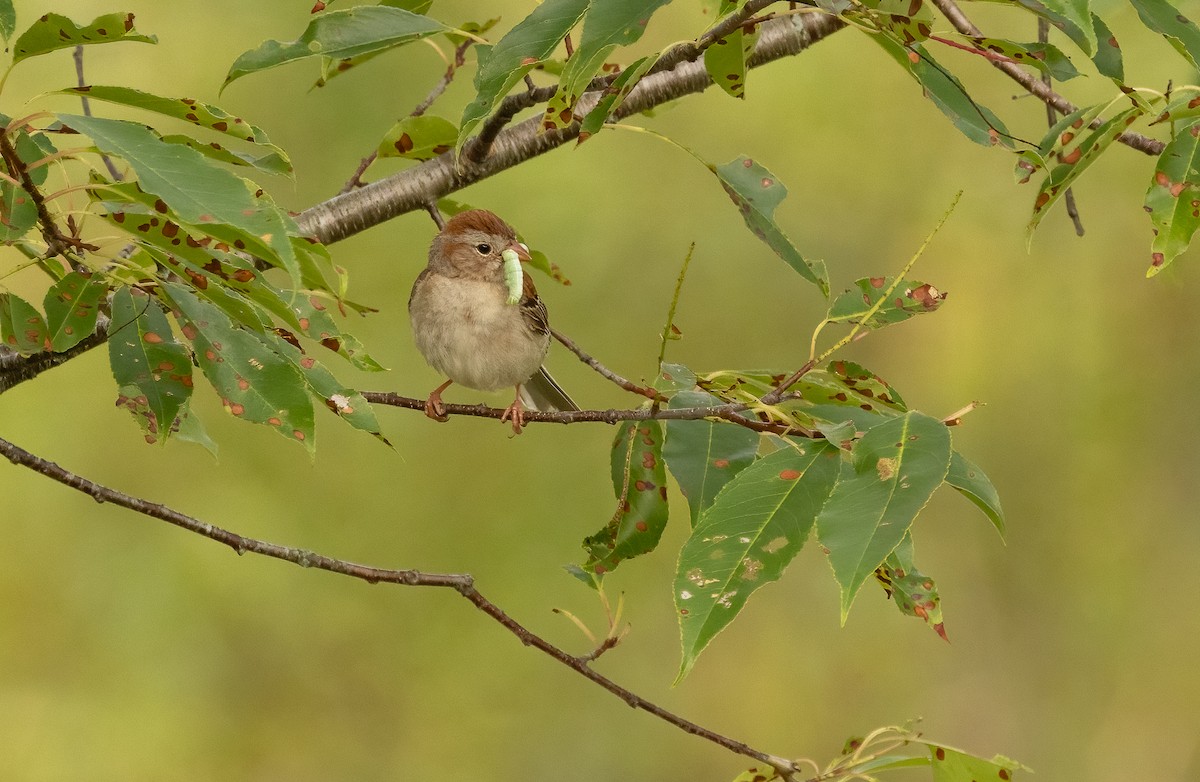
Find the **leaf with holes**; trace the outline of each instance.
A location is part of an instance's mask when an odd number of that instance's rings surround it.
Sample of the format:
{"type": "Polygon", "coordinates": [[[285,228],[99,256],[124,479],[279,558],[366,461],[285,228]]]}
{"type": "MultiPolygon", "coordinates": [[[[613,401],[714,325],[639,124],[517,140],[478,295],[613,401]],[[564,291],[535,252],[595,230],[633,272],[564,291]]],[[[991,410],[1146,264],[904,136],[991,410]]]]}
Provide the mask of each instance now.
{"type": "Polygon", "coordinates": [[[803,277],[817,285],[827,297],[829,290],[828,275],[823,261],[806,261],[774,221],[773,213],[787,195],[787,188],[767,169],[746,156],[741,156],[731,162],[718,166],[708,165],[741,213],[748,228],[803,277]]]}
{"type": "Polygon", "coordinates": [[[888,419],[871,428],[854,444],[849,461],[842,464],[837,483],[817,521],[818,536],[828,555],[835,577],[841,589],[841,614],[843,624],[855,596],[863,584],[902,540],[916,516],[946,477],[950,465],[951,441],[949,429],[938,420],[918,412],[908,412],[901,416],[888,419]]]}
{"type": "Polygon", "coordinates": [[[905,535],[904,539],[875,571],[875,576],[902,614],[921,618],[944,640],[948,640],[945,629],[938,591],[934,580],[917,570],[913,561],[913,544],[911,535],[905,535]]]}
{"type": "Polygon", "coordinates": [[[296,232],[295,223],[252,183],[215,164],[188,146],[166,143],[148,127],[131,122],[64,114],[59,117],[66,125],[89,136],[100,150],[124,159],[134,169],[141,189],[160,198],[186,223],[203,227],[205,232],[239,249],[243,249],[287,270],[299,287],[300,269],[289,235],[296,232]]]}
{"type": "Polygon", "coordinates": [[[542,118],[542,129],[550,130],[566,127],[573,121],[573,109],[589,82],[603,71],[607,57],[616,47],[631,45],[640,39],[651,16],[670,0],[609,0],[602,3],[592,3],[585,18],[579,42],[564,69],[555,92],[548,102],[542,118]]]}
{"type": "Polygon", "coordinates": [[[450,30],[440,22],[403,9],[379,5],[357,7],[325,13],[312,18],[305,30],[297,40],[289,42],[266,40],[255,49],[244,52],[237,58],[227,74],[222,89],[238,78],[289,63],[316,56],[337,59],[351,58],[390,49],[450,30]]]}
{"type": "Polygon", "coordinates": [[[43,301],[53,351],[62,352],[72,347],[93,333],[99,313],[99,304],[109,290],[109,282],[100,274],[83,275],[78,272],[70,272],[48,290],[43,301]]]}
{"type": "Polygon", "coordinates": [[[1003,538],[1005,534],[1005,520],[998,493],[988,477],[983,471],[955,450],[951,458],[950,467],[946,477],[946,483],[957,490],[981,510],[1003,538]]]}
{"type": "Polygon", "coordinates": [[[416,160],[428,160],[452,149],[458,134],[458,128],[451,122],[441,117],[430,115],[407,117],[394,125],[387,133],[379,144],[378,153],[379,157],[398,157],[416,160]]]}
{"type": "Polygon", "coordinates": [[[747,467],[723,488],[712,505],[702,515],[681,550],[676,570],[674,596],[680,624],[683,655],[677,682],[685,677],[706,645],[737,616],[755,590],[778,579],[809,537],[813,524],[834,487],[839,470],[838,450],[821,441],[788,442],[779,450],[747,467]]]}
{"type": "Polygon", "coordinates": [[[191,358],[188,349],[176,340],[161,305],[140,290],[122,287],[113,295],[108,344],[110,365],[119,390],[117,405],[129,409],[150,442],[168,439],[177,423],[177,418],[191,396],[193,387],[191,358]]]}
{"type": "Polygon", "coordinates": [[[31,305],[13,293],[0,293],[0,336],[6,346],[26,354],[47,351],[51,349],[48,329],[42,315],[31,305]]]}
{"type": "Polygon", "coordinates": [[[68,18],[56,13],[46,13],[17,38],[12,47],[12,61],[14,65],[24,59],[60,49],[84,45],[123,41],[157,43],[156,36],[139,34],[134,28],[134,15],[130,13],[111,13],[97,17],[90,25],[80,26],[68,18]]]}
{"type": "Polygon", "coordinates": [[[314,448],[314,414],[304,379],[291,361],[270,349],[255,335],[234,325],[228,316],[214,305],[199,298],[190,288],[178,283],[163,282],[163,290],[179,313],[176,317],[184,334],[192,343],[196,359],[205,375],[220,396],[227,411],[237,417],[256,423],[268,424],[286,438],[303,443],[311,453],[314,448]]]}
{"type": "Polygon", "coordinates": [[[478,53],[478,66],[474,81],[476,97],[465,109],[461,119],[456,154],[460,151],[470,135],[495,109],[508,92],[535,66],[549,58],[567,34],[582,19],[590,4],[589,0],[545,0],[489,49],[478,53]]]}
{"type": "Polygon", "coordinates": [[[1152,182],[1145,197],[1145,207],[1154,226],[1154,237],[1151,248],[1152,260],[1146,276],[1157,274],[1188,248],[1195,233],[1200,226],[1200,120],[1193,120],[1189,123],[1175,127],[1176,134],[1159,156],[1152,182]]]}
{"type": "Polygon", "coordinates": [[[1161,35],[1196,69],[1200,69],[1200,27],[1166,0],[1130,0],[1144,25],[1149,29],[1161,35]]]}
{"type": "Polygon", "coordinates": [[[857,290],[848,290],[836,297],[830,306],[826,319],[831,322],[863,323],[866,328],[876,329],[904,321],[914,316],[935,311],[941,306],[947,295],[929,284],[916,281],[902,281],[893,290],[894,278],[888,277],[859,278],[855,284],[857,290]],[[886,295],[887,300],[872,313],[871,309],[886,295]]]}
{"type": "Polygon", "coordinates": [[[1009,132],[1001,120],[990,110],[970,97],[964,86],[937,63],[921,44],[914,44],[907,47],[885,35],[875,35],[870,37],[886,50],[922,87],[926,95],[951,122],[969,139],[981,145],[990,146],[998,144],[1008,147],[1012,146],[1009,132]]]}
{"type": "Polygon", "coordinates": [[[612,447],[611,464],[612,478],[617,500],[617,509],[609,523],[597,533],[584,539],[583,544],[589,554],[582,569],[598,575],[612,571],[621,561],[653,551],[660,539],[668,518],[666,475],[662,455],[663,427],[658,421],[626,421],[620,427],[612,447]]]}
{"type": "Polygon", "coordinates": [[[943,745],[928,744],[933,774],[933,782],[975,782],[979,780],[1011,780],[1016,771],[1030,771],[1024,765],[998,754],[989,761],[943,745]]]}
{"type": "Polygon", "coordinates": [[[595,106],[583,119],[577,139],[577,143],[581,143],[600,131],[613,112],[617,110],[642,77],[654,64],[659,57],[655,54],[634,61],[624,68],[604,91],[595,106]]]}
{"type": "MultiPolygon", "coordinates": [[[[743,98],[748,67],[747,62],[754,49],[758,35],[756,26],[751,32],[739,27],[725,37],[717,40],[704,51],[704,63],[706,71],[715,83],[728,94],[736,98],[743,98]]],[[[733,12],[743,4],[744,0],[722,0],[718,13],[723,17],[733,12]]]]}
{"type": "MultiPolygon", "coordinates": [[[[756,432],[741,426],[707,420],[666,420],[666,438],[663,453],[667,465],[688,501],[691,512],[691,521],[694,526],[702,511],[710,505],[720,489],[754,461],[757,453],[760,437],[756,432]]],[[[704,407],[721,404],[721,400],[703,391],[681,391],[673,396],[668,405],[669,409],[704,407]]]]}
{"type": "Polygon", "coordinates": [[[1088,128],[1078,143],[1067,147],[1067,151],[1060,156],[1058,164],[1051,169],[1041,187],[1035,201],[1032,218],[1027,227],[1029,242],[1035,229],[1049,209],[1057,202],[1071,185],[1115,140],[1125,129],[1145,113],[1143,108],[1135,105],[1115,115],[1093,130],[1088,128]]]}
{"type": "Polygon", "coordinates": [[[10,244],[19,240],[37,224],[38,217],[37,208],[31,196],[24,188],[3,180],[0,184],[0,242],[10,244]]]}

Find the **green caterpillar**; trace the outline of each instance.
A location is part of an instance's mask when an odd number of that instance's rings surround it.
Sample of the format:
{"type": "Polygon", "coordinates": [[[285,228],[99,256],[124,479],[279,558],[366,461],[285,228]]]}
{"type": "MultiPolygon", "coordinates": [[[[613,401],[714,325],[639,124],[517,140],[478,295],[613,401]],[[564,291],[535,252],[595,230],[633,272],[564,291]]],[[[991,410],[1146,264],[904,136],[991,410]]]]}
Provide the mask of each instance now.
{"type": "Polygon", "coordinates": [[[511,249],[505,249],[502,253],[504,264],[504,278],[508,293],[506,301],[508,305],[517,304],[521,298],[523,290],[523,276],[520,261],[517,252],[511,249]]]}

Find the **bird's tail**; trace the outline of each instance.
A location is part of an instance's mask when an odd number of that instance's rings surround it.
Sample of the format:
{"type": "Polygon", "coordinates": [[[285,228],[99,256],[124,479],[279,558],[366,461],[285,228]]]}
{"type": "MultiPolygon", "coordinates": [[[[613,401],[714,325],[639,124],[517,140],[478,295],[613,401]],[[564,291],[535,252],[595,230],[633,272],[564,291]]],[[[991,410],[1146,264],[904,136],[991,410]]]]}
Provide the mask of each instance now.
{"type": "Polygon", "coordinates": [[[576,411],[580,409],[576,404],[562,389],[543,367],[522,385],[520,394],[522,403],[527,408],[545,412],[576,411]]]}

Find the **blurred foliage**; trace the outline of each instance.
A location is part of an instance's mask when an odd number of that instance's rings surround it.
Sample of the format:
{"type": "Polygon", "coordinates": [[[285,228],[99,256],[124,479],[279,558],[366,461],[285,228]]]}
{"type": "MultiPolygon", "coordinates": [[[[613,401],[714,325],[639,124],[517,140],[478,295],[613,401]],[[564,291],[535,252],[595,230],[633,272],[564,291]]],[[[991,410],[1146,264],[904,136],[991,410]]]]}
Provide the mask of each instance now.
{"type": "MultiPolygon", "coordinates": [[[[809,258],[827,257],[836,290],[824,322],[860,323],[854,335],[943,304],[938,318],[917,320],[841,348],[860,365],[833,361],[804,377],[803,398],[752,411],[762,420],[812,426],[848,476],[899,481],[891,429],[917,424],[946,432],[933,418],[909,411],[890,382],[924,410],[987,400],[953,444],[987,467],[1007,506],[1010,546],[981,545],[979,534],[961,535],[962,504],[936,498],[921,513],[922,556],[938,563],[937,592],[953,614],[955,647],[911,631],[879,599],[859,601],[860,619],[838,631],[820,552],[790,547],[782,564],[731,557],[729,572],[775,578],[795,558],[786,586],[759,592],[736,629],[696,661],[722,624],[684,635],[694,679],[669,692],[677,643],[666,552],[711,543],[732,496],[778,490],[807,473],[786,444],[745,466],[747,443],[710,441],[737,468],[713,488],[705,451],[672,447],[731,427],[703,420],[668,426],[648,451],[606,450],[611,434],[591,427],[537,427],[509,441],[484,421],[457,419],[445,427],[357,402],[355,388],[387,386],[414,395],[431,376],[410,347],[402,307],[433,226],[409,217],[333,248],[332,256],[298,236],[289,213],[331,196],[446,64],[422,45],[391,53],[362,40],[325,43],[318,15],[296,44],[260,45],[264,33],[285,40],[309,21],[290,3],[133,4],[137,28],[125,12],[79,0],[69,8],[22,2],[0,31],[13,41],[14,61],[45,55],[5,80],[5,111],[29,114],[22,102],[74,82],[63,48],[108,40],[127,42],[87,49],[87,80],[126,119],[88,118],[65,95],[45,98],[59,117],[12,124],[13,151],[42,193],[89,182],[92,196],[64,192],[53,204],[89,275],[47,259],[26,182],[4,182],[6,255],[0,329],[17,351],[64,350],[94,325],[97,303],[111,288],[140,339],[96,352],[4,394],[0,434],[99,481],[257,536],[377,564],[470,572],[516,617],[537,616],[553,603],[579,617],[595,614],[594,598],[559,570],[617,488],[614,545],[637,524],[618,524],[630,486],[682,508],[674,484],[666,484],[662,459],[687,492],[695,533],[685,523],[658,526],[642,567],[624,567],[609,582],[629,592],[635,632],[597,664],[628,686],[702,723],[720,713],[721,729],[756,746],[835,753],[843,738],[863,728],[922,713],[928,733],[973,748],[999,747],[1052,777],[1081,767],[1087,779],[1119,779],[1118,770],[1153,755],[1157,769],[1180,779],[1200,773],[1191,727],[1200,686],[1188,661],[1198,628],[1171,608],[1133,595],[1195,593],[1193,570],[1184,565],[1198,543],[1186,478],[1196,469],[1187,409],[1146,388],[1189,388],[1198,367],[1186,267],[1168,266],[1189,244],[1195,226],[1192,87],[1125,98],[1104,78],[1078,88],[1086,117],[1107,117],[1102,133],[1062,128],[1033,152],[1017,137],[1040,138],[1041,104],[1005,111],[1007,126],[983,106],[1002,104],[1014,87],[998,82],[981,58],[948,48],[932,59],[927,5],[825,4],[872,37],[849,31],[799,57],[748,75],[732,49],[705,64],[752,82],[737,103],[713,90],[644,121],[705,159],[768,249],[750,240],[708,176],[639,139],[616,134],[472,186],[468,198],[536,234],[576,285],[547,292],[556,325],[627,376],[655,378],[656,325],[675,276],[668,262],[697,241],[695,268],[678,306],[684,339],[670,345],[675,376],[694,376],[683,368],[776,366],[767,373],[700,374],[670,390],[699,399],[753,400],[809,357],[824,305],[794,274],[815,268],[809,258]],[[1081,243],[1051,220],[1028,261],[1018,254],[1023,220],[1000,156],[961,139],[1026,148],[1024,174],[1046,173],[1034,213],[1077,186],[1090,233],[1081,243]],[[322,427],[322,447],[312,464],[247,427],[231,428],[232,417],[256,420],[312,448],[315,400],[396,452],[348,437],[342,427],[322,427]],[[970,186],[959,213],[920,263],[939,289],[891,275],[951,195],[935,182],[970,186]],[[238,79],[313,52],[357,65],[329,89],[307,96],[290,69],[238,79]],[[1154,284],[1122,279],[1145,251],[1146,221],[1119,196],[1146,188],[1155,237],[1152,272],[1171,269],[1154,284]],[[1170,143],[1159,162],[1109,142],[1128,119],[1153,124],[1170,143]],[[141,125],[147,112],[228,138],[240,126],[235,148],[141,125]],[[137,175],[137,183],[106,182],[95,153],[105,151],[137,175]],[[216,464],[202,450],[163,442],[174,431],[223,444],[216,464]],[[218,397],[191,394],[189,349],[218,397]],[[954,123],[940,121],[905,80],[907,71],[954,123]],[[231,363],[270,367],[258,378],[223,368],[223,350],[231,363]],[[262,190],[222,166],[253,167],[262,190]],[[735,129],[710,134],[714,118],[736,117],[735,129]],[[337,352],[332,374],[309,352],[337,352]],[[65,162],[30,165],[62,149],[65,162]]],[[[728,755],[638,715],[503,639],[494,626],[430,594],[362,586],[235,559],[59,489],[30,472],[6,470],[12,566],[0,578],[6,778],[441,774],[452,751],[458,772],[488,779],[561,772],[550,741],[601,776],[677,776],[734,768],[728,755]],[[611,751],[646,730],[645,752],[611,751]]],[[[1194,25],[1162,13],[1165,2],[1027,4],[1063,26],[1057,45],[1085,73],[1091,57],[1102,76],[1147,85],[1192,78],[1194,25]],[[1125,56],[1115,70],[1101,31],[1116,30],[1125,56]]],[[[459,19],[501,16],[490,50],[495,87],[448,86],[446,105],[487,107],[462,117],[469,131],[528,70],[538,82],[559,45],[550,37],[504,46],[529,3],[436,4],[441,23],[399,31],[360,22],[362,37],[431,40],[448,29],[485,30],[459,19]]],[[[737,4],[666,7],[630,34],[616,19],[572,85],[606,74],[608,39],[628,44],[626,90],[679,37],[701,32],[737,4]]],[[[874,574],[901,608],[940,628],[909,536],[836,572],[846,610],[859,584],[874,574]]],[[[955,452],[922,492],[945,481],[1002,523],[993,483],[955,452]]],[[[1052,50],[1010,44],[1032,36],[1004,9],[969,9],[1003,38],[973,42],[1010,59],[1052,50]]],[[[587,407],[628,406],[628,399],[557,352],[552,360],[587,407]]],[[[931,747],[935,780],[982,773],[986,762],[931,747]]],[[[785,520],[777,513],[756,518],[756,535],[785,520]]],[[[587,651],[565,624],[555,641],[587,651]]]]}

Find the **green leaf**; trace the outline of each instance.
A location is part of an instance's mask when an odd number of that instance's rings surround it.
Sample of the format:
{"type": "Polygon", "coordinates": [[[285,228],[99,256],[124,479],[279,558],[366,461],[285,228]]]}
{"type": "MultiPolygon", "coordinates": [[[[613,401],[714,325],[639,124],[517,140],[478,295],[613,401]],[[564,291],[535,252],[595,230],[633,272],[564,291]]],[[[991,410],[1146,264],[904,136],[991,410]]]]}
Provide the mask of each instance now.
{"type": "Polygon", "coordinates": [[[0,293],[0,337],[9,347],[26,354],[51,350],[49,334],[46,324],[40,313],[31,305],[13,293],[0,293]]]}
{"type": "Polygon", "coordinates": [[[178,283],[163,282],[163,290],[179,313],[176,317],[184,334],[192,343],[196,359],[205,375],[220,396],[228,413],[252,422],[268,424],[286,438],[302,442],[311,453],[314,448],[314,415],[304,379],[291,361],[266,347],[254,334],[235,326],[228,316],[214,305],[199,298],[190,288],[178,283]]]}
{"type": "Polygon", "coordinates": [[[177,424],[177,418],[189,400],[193,388],[191,359],[188,349],[176,340],[160,304],[138,289],[122,287],[113,296],[108,345],[111,369],[119,390],[117,405],[130,410],[150,442],[167,439],[177,424]]]}
{"type": "Polygon", "coordinates": [[[134,13],[111,13],[97,17],[90,25],[82,27],[66,17],[56,13],[47,13],[41,17],[22,34],[12,46],[14,65],[24,59],[60,49],[84,45],[123,41],[157,43],[157,37],[139,34],[134,28],[134,13]]]}
{"type": "Polygon", "coordinates": [[[602,93],[600,99],[592,110],[583,119],[577,139],[577,143],[581,143],[600,131],[610,116],[623,102],[641,78],[654,64],[658,58],[657,54],[635,60],[622,70],[613,81],[602,93]]]}
{"type": "Polygon", "coordinates": [[[684,365],[665,362],[660,366],[660,370],[653,384],[654,388],[661,391],[674,391],[691,390],[696,386],[696,375],[684,365]]]}
{"type": "MultiPolygon", "coordinates": [[[[27,164],[34,164],[51,155],[57,151],[53,143],[46,134],[38,132],[31,134],[27,128],[21,128],[16,131],[15,148],[21,161],[27,164]]],[[[49,166],[43,164],[26,170],[32,182],[39,187],[45,183],[49,172],[49,166]]]]}
{"type": "Polygon", "coordinates": [[[921,86],[926,94],[943,113],[968,139],[985,146],[1000,144],[1010,148],[1012,144],[1006,127],[997,116],[986,107],[971,98],[961,83],[934,60],[922,45],[916,44],[906,47],[884,35],[874,35],[870,37],[886,50],[921,86]]]}
{"type": "Polygon", "coordinates": [[[1100,74],[1107,77],[1119,84],[1124,82],[1123,57],[1119,43],[1109,27],[1099,16],[1093,14],[1092,18],[1097,39],[1097,47],[1095,52],[1092,56],[1092,60],[1100,74]]]}
{"type": "Polygon", "coordinates": [[[1030,240],[1035,229],[1049,209],[1059,200],[1071,185],[1115,140],[1126,128],[1146,112],[1142,107],[1135,105],[1115,115],[1095,129],[1086,128],[1086,134],[1073,146],[1068,145],[1068,150],[1058,158],[1059,162],[1049,172],[1036,197],[1032,217],[1027,229],[1030,240]]]}
{"type": "Polygon", "coordinates": [[[1005,535],[1005,521],[998,493],[985,473],[955,450],[951,458],[950,466],[945,482],[956,489],[983,511],[1003,539],[1005,535]]]}
{"type": "Polygon", "coordinates": [[[1097,43],[1094,22],[1095,17],[1090,13],[1089,0],[1015,0],[1015,2],[1051,22],[1053,26],[1065,33],[1080,49],[1090,56],[1096,52],[1097,43]]]}
{"type": "Polygon", "coordinates": [[[19,240],[37,224],[38,217],[37,208],[31,196],[24,188],[3,180],[0,184],[0,242],[10,244],[19,240]]]}
{"type": "Polygon", "coordinates": [[[978,780],[1011,780],[1015,771],[1026,770],[1021,764],[1001,756],[996,756],[990,761],[944,746],[929,744],[934,782],[978,782],[978,780]]]}
{"type": "Polygon", "coordinates": [[[1192,86],[1183,86],[1174,90],[1171,94],[1170,99],[1163,111],[1149,124],[1153,125],[1168,121],[1173,122],[1184,119],[1200,116],[1200,87],[1192,86]]]}
{"type": "Polygon", "coordinates": [[[99,312],[99,304],[106,294],[110,285],[102,274],[85,275],[72,271],[51,287],[45,295],[44,305],[52,349],[56,352],[63,352],[94,333],[99,312]]]}
{"type": "MultiPolygon", "coordinates": [[[[132,88],[117,86],[91,85],[60,90],[60,94],[78,94],[91,99],[137,108],[184,121],[197,126],[212,130],[264,147],[286,166],[285,173],[291,173],[291,165],[282,149],[271,143],[265,131],[239,117],[229,114],[219,107],[189,98],[167,98],[132,88]]],[[[198,146],[203,146],[202,142],[192,142],[198,146]]]]}
{"type": "Polygon", "coordinates": [[[300,269],[289,235],[296,232],[295,223],[253,184],[216,165],[189,147],[166,143],[147,127],[136,123],[77,115],[60,115],[60,119],[70,127],[89,136],[101,151],[123,158],[134,169],[141,189],[160,198],[188,224],[202,226],[206,233],[286,269],[298,285],[300,269]]]}
{"type": "Polygon", "coordinates": [[[982,49],[1002,55],[1020,64],[1031,66],[1041,73],[1050,76],[1057,81],[1066,81],[1081,75],[1066,55],[1057,47],[1051,44],[1038,42],[1022,43],[1000,38],[966,37],[969,41],[982,49]]]}
{"type": "MultiPolygon", "coordinates": [[[[729,95],[736,98],[743,98],[747,73],[747,62],[754,49],[758,36],[758,29],[756,25],[753,32],[748,33],[740,26],[726,37],[717,40],[704,51],[704,63],[706,71],[716,84],[729,95]]],[[[722,0],[718,15],[723,17],[736,10],[743,4],[743,0],[722,0]]]]}
{"type": "Polygon", "coordinates": [[[817,517],[835,485],[840,463],[837,449],[827,443],[812,441],[799,445],[791,442],[743,470],[720,492],[712,506],[703,513],[680,553],[675,578],[675,601],[680,623],[683,656],[677,682],[687,675],[703,648],[736,617],[751,595],[761,586],[776,580],[805,543],[817,517]]]}
{"type": "Polygon", "coordinates": [[[1073,112],[1058,119],[1050,128],[1041,141],[1036,151],[1023,150],[1019,155],[1020,159],[1014,172],[1018,184],[1027,183],[1034,174],[1046,167],[1047,161],[1059,159],[1067,146],[1082,132],[1091,132],[1085,129],[1105,108],[1104,103],[1080,108],[1073,112]]]}
{"type": "MultiPolygon", "coordinates": [[[[691,510],[691,522],[694,527],[702,511],[710,505],[720,489],[756,458],[760,436],[756,432],[741,426],[704,420],[666,420],[666,440],[663,453],[667,466],[679,484],[691,510]]],[[[681,391],[673,396],[668,405],[669,409],[710,406],[720,404],[720,400],[710,394],[700,391],[681,391]]]]}
{"type": "Polygon", "coordinates": [[[1176,134],[1159,156],[1154,176],[1145,198],[1145,207],[1154,226],[1154,237],[1151,248],[1151,263],[1146,276],[1154,276],[1186,250],[1200,225],[1200,120],[1193,120],[1176,128],[1176,134]]]}
{"type": "Polygon", "coordinates": [[[227,164],[252,167],[265,173],[292,176],[293,169],[289,159],[283,151],[270,151],[262,155],[256,155],[246,152],[241,152],[227,148],[216,142],[206,143],[182,134],[162,135],[163,142],[188,146],[208,158],[227,164]]]}
{"type": "Polygon", "coordinates": [[[617,509],[609,523],[599,531],[582,542],[589,555],[583,569],[599,575],[612,571],[621,561],[653,551],[667,523],[666,476],[662,457],[663,427],[658,421],[627,421],[620,426],[613,445],[611,460],[612,478],[617,499],[617,509]]]}
{"type": "Polygon", "coordinates": [[[867,328],[876,329],[904,321],[914,316],[938,310],[947,295],[929,284],[916,281],[904,281],[892,291],[894,278],[888,277],[861,278],[855,282],[856,290],[848,290],[836,297],[830,306],[826,319],[831,322],[862,322],[867,328]],[[890,292],[890,296],[878,309],[871,313],[871,308],[890,292]]]}
{"type": "Polygon", "coordinates": [[[948,474],[951,451],[951,439],[949,429],[938,420],[917,412],[909,412],[904,415],[886,420],[869,429],[853,447],[850,461],[842,463],[837,483],[817,522],[819,539],[826,550],[841,592],[841,611],[843,624],[858,590],[902,540],[917,515],[948,474]]]}
{"type": "Polygon", "coordinates": [[[0,36],[7,42],[11,40],[15,31],[16,19],[15,9],[11,0],[0,0],[0,36]]]}
{"type": "Polygon", "coordinates": [[[394,125],[387,133],[378,147],[378,157],[398,157],[417,160],[428,160],[452,149],[457,138],[458,128],[451,122],[441,117],[430,115],[407,117],[394,125]]]}
{"type": "Polygon", "coordinates": [[[176,439],[197,444],[205,448],[215,459],[218,455],[218,447],[208,434],[200,420],[190,409],[190,404],[185,404],[176,419],[177,430],[173,435],[176,439]]]}
{"type": "Polygon", "coordinates": [[[534,66],[550,57],[565,36],[582,18],[589,5],[589,0],[545,0],[488,50],[480,50],[474,84],[477,96],[465,109],[462,117],[456,150],[458,154],[475,128],[488,117],[506,95],[534,66]]]}
{"type": "Polygon", "coordinates": [[[926,39],[930,36],[934,22],[932,8],[924,4],[923,0],[864,0],[861,6],[851,6],[839,12],[842,16],[857,20],[859,24],[887,34],[893,39],[906,46],[926,39]]]}
{"type": "Polygon", "coordinates": [[[356,57],[397,47],[451,29],[437,21],[403,9],[384,6],[361,6],[326,13],[313,17],[299,39],[289,42],[266,40],[255,49],[245,52],[237,58],[226,77],[222,89],[238,78],[288,63],[316,56],[340,59],[356,57]]]}
{"type": "Polygon", "coordinates": [[[565,67],[556,90],[543,113],[542,126],[543,130],[552,130],[569,126],[573,120],[572,110],[590,81],[600,73],[609,54],[618,46],[629,46],[640,39],[651,16],[670,0],[609,0],[605,2],[592,3],[586,16],[579,42],[565,67]]]}
{"type": "Polygon", "coordinates": [[[911,535],[905,535],[902,541],[877,569],[874,575],[902,614],[921,618],[944,640],[948,640],[944,626],[939,594],[934,580],[917,570],[913,561],[913,545],[911,535]]]}
{"type": "Polygon", "coordinates": [[[1184,57],[1188,60],[1193,68],[1200,69],[1200,27],[1166,0],[1130,0],[1144,25],[1151,30],[1161,35],[1184,57]]]}
{"type": "MultiPolygon", "coordinates": [[[[865,431],[879,422],[879,416],[896,416],[907,411],[904,401],[897,391],[885,381],[855,362],[839,360],[830,363],[828,370],[813,370],[806,374],[795,387],[802,395],[807,406],[803,409],[815,417],[836,423],[847,420],[854,421],[858,428],[865,431]]],[[[834,444],[846,448],[846,443],[835,439],[834,444]]]]}
{"type": "Polygon", "coordinates": [[[803,258],[772,218],[775,209],[787,195],[787,188],[768,170],[748,157],[742,156],[721,166],[707,165],[717,176],[726,192],[740,210],[748,228],[803,277],[817,285],[825,295],[829,294],[828,276],[824,263],[820,261],[809,261],[803,258]]]}

